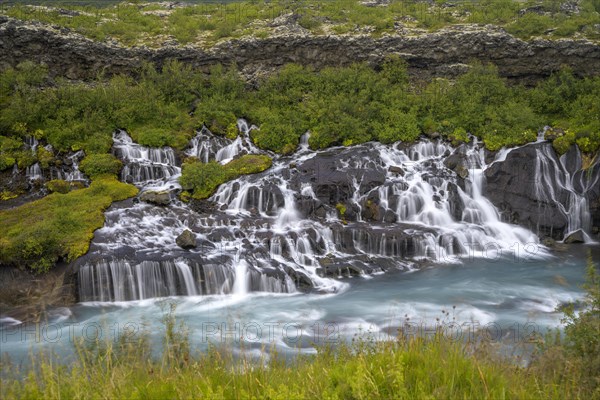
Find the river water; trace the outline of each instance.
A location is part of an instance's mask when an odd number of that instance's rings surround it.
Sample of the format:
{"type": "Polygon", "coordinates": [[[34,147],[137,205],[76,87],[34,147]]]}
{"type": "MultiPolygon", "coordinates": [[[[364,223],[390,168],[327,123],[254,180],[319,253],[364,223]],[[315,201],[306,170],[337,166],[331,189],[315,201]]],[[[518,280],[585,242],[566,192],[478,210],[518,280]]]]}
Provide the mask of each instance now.
{"type": "MultiPolygon", "coordinates": [[[[60,355],[71,355],[75,336],[90,342],[124,337],[130,341],[147,334],[159,349],[164,332],[163,318],[173,306],[175,317],[189,328],[192,347],[202,352],[210,343],[257,355],[274,350],[280,353],[315,352],[314,344],[334,343],[365,335],[381,341],[401,335],[428,335],[440,329],[451,340],[467,339],[475,332],[483,332],[489,340],[520,343],[536,333],[559,325],[561,314],[555,311],[559,305],[580,301],[588,248],[598,260],[600,246],[590,241],[555,252],[541,245],[535,232],[504,222],[501,214],[484,195],[484,172],[491,163],[505,161],[507,151],[501,151],[491,161],[476,140],[459,150],[441,142],[422,141],[412,146],[369,144],[314,152],[308,148],[308,134],[304,136],[295,155],[275,158],[272,168],[260,174],[245,176],[222,185],[210,199],[212,209],[198,212],[176,198],[182,158],[170,148],[148,149],[133,142],[126,132],[115,132],[113,152],[126,163],[120,179],[137,185],[141,191],[167,191],[172,200],[167,207],[128,200],[114,205],[106,212],[105,226],[96,232],[88,254],[76,262],[79,304],[50,310],[42,324],[24,324],[9,318],[0,318],[2,358],[25,363],[31,350],[48,349],[60,355]],[[178,247],[175,238],[185,229],[190,230],[198,246],[187,251],[178,247]],[[458,153],[467,166],[461,178],[444,161],[458,153]]],[[[185,155],[224,164],[243,154],[263,153],[250,141],[251,126],[239,120],[240,137],[233,141],[213,135],[204,128],[190,143],[185,155]]],[[[569,215],[569,230],[586,229],[590,219],[587,204],[569,183],[570,175],[565,171],[559,178],[571,197],[563,212],[569,215]]],[[[552,197],[544,180],[539,179],[532,190],[552,197]]]]}

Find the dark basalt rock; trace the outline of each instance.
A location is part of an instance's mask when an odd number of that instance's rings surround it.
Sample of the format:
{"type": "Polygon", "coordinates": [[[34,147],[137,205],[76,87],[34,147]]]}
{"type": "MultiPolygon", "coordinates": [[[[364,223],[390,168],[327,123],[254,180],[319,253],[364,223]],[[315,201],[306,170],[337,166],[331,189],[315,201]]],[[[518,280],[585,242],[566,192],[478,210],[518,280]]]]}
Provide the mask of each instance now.
{"type": "Polygon", "coordinates": [[[206,71],[214,64],[237,65],[251,80],[261,72],[271,72],[288,63],[295,62],[318,68],[349,65],[359,62],[367,62],[379,66],[389,54],[401,54],[408,64],[409,72],[422,78],[429,78],[434,76],[455,77],[465,71],[464,60],[477,60],[484,63],[491,62],[497,66],[501,76],[530,83],[550,74],[564,65],[570,66],[575,74],[582,76],[600,75],[600,46],[592,41],[568,39],[557,40],[537,39],[523,41],[507,33],[504,29],[492,26],[461,25],[446,28],[437,32],[418,32],[386,36],[379,38],[365,36],[314,36],[302,30],[275,37],[261,39],[249,38],[225,41],[207,50],[190,47],[180,48],[168,45],[155,49],[143,47],[127,48],[105,42],[92,41],[68,29],[60,29],[42,23],[26,22],[0,16],[0,41],[1,67],[14,66],[25,60],[46,63],[52,74],[75,79],[90,79],[102,72],[108,75],[136,73],[143,62],[151,62],[160,67],[168,60],[175,59],[206,71]]]}
{"type": "Polygon", "coordinates": [[[570,234],[564,239],[564,243],[569,244],[579,243],[583,243],[585,242],[584,235],[583,231],[580,229],[570,234]]]}
{"type": "MultiPolygon", "coordinates": [[[[557,204],[542,193],[537,193],[535,189],[536,185],[535,177],[536,165],[538,154],[537,150],[550,144],[541,143],[525,146],[511,151],[504,162],[497,162],[491,165],[485,172],[487,183],[484,189],[484,194],[502,212],[504,220],[527,227],[541,236],[547,236],[559,240],[563,237],[568,222],[567,217],[557,204]]],[[[559,184],[557,175],[561,171],[551,170],[547,172],[552,176],[545,176],[545,181],[549,183],[558,201],[562,204],[567,204],[570,194],[566,189],[559,184]]],[[[556,165],[560,165],[560,161],[554,156],[556,165]]],[[[550,154],[554,154],[554,149],[550,154]]]]}
{"type": "Polygon", "coordinates": [[[176,244],[180,247],[184,249],[188,249],[197,247],[196,246],[196,238],[195,236],[190,230],[186,229],[176,238],[176,244]]]}
{"type": "Polygon", "coordinates": [[[296,172],[292,177],[291,185],[298,191],[303,184],[310,184],[316,196],[320,202],[333,206],[340,204],[346,204],[352,197],[354,190],[354,179],[358,182],[360,195],[365,194],[374,188],[383,185],[386,179],[386,173],[381,164],[375,161],[369,161],[362,165],[353,167],[352,163],[357,160],[380,160],[375,150],[364,148],[348,148],[342,150],[332,151],[321,153],[299,165],[296,172]],[[350,163],[348,167],[342,169],[342,163],[350,163]]]}

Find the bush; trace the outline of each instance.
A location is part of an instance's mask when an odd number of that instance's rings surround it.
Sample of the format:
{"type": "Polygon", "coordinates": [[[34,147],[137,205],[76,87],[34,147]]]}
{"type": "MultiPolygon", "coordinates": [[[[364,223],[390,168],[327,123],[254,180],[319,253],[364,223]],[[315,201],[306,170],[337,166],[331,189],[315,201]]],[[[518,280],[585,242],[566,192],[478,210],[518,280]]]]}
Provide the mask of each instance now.
{"type": "Polygon", "coordinates": [[[46,182],[45,187],[52,193],[60,193],[64,194],[69,192],[71,189],[69,182],[62,180],[53,180],[46,182]]]}
{"type": "Polygon", "coordinates": [[[85,157],[80,164],[80,170],[92,179],[98,176],[107,174],[110,175],[117,175],[121,170],[123,163],[114,156],[110,154],[92,154],[85,157]]]}
{"type": "Polygon", "coordinates": [[[0,153],[0,171],[2,171],[12,167],[15,163],[16,162],[15,158],[9,156],[2,153],[0,153]]]}
{"type": "MultiPolygon", "coordinates": [[[[260,155],[246,155],[222,165],[216,162],[203,163],[196,160],[190,160],[183,165],[180,183],[184,189],[192,192],[192,197],[196,199],[204,199],[210,197],[218,187],[219,185],[242,175],[258,173],[270,168],[272,161],[268,156],[260,155]]],[[[184,194],[182,198],[186,198],[187,194],[184,194]]]]}

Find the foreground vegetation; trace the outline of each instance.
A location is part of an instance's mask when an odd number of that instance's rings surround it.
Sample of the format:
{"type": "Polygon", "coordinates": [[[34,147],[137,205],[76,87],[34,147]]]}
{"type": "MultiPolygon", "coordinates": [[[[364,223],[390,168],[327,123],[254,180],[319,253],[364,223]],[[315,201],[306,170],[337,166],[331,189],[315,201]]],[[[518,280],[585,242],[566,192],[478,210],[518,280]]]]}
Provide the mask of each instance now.
{"type": "Polygon", "coordinates": [[[407,30],[423,29],[433,31],[454,24],[493,24],[502,26],[509,32],[525,40],[536,35],[550,38],[573,37],[583,37],[596,40],[600,39],[600,32],[596,26],[600,21],[600,0],[580,0],[574,9],[570,3],[554,0],[534,0],[520,1],[506,0],[454,1],[439,0],[431,3],[406,0],[391,0],[387,6],[369,7],[356,0],[319,1],[315,0],[287,1],[260,1],[206,2],[201,4],[174,6],[138,1],[126,2],[105,7],[92,5],[84,6],[74,6],[68,2],[51,2],[55,7],[35,7],[19,5],[3,8],[2,13],[23,20],[34,20],[69,28],[95,40],[114,39],[125,45],[142,45],[159,46],[165,43],[186,44],[190,43],[203,46],[211,46],[219,40],[251,36],[263,38],[277,32],[277,17],[287,16],[292,22],[314,34],[369,34],[377,36],[395,33],[398,29],[407,30]]]}
{"type": "Polygon", "coordinates": [[[449,340],[441,334],[427,338],[400,335],[396,341],[377,342],[368,337],[360,336],[349,345],[341,344],[334,347],[317,347],[317,354],[309,356],[298,355],[287,360],[272,352],[259,359],[233,357],[231,349],[222,345],[212,348],[205,354],[195,355],[190,351],[189,331],[182,325],[177,324],[172,310],[164,317],[165,331],[162,356],[153,357],[147,336],[141,336],[135,341],[98,342],[85,346],[79,341],[76,360],[72,365],[64,366],[49,358],[32,358],[33,365],[24,371],[5,363],[0,395],[3,399],[56,398],[215,398],[320,399],[324,398],[357,399],[469,398],[480,399],[600,399],[600,279],[589,257],[587,294],[584,310],[577,316],[568,310],[564,335],[548,336],[545,341],[539,338],[520,338],[527,343],[539,342],[527,366],[519,366],[521,360],[502,357],[490,342],[477,340],[466,343],[449,340]]]}
{"type": "Polygon", "coordinates": [[[135,195],[138,191],[135,187],[118,181],[116,176],[108,175],[94,176],[90,187],[65,193],[56,192],[41,199],[10,210],[0,211],[0,218],[2,225],[0,232],[0,263],[28,267],[39,272],[47,271],[60,259],[72,261],[86,253],[95,230],[102,227],[104,223],[104,210],[114,201],[122,200],[135,195]]]}

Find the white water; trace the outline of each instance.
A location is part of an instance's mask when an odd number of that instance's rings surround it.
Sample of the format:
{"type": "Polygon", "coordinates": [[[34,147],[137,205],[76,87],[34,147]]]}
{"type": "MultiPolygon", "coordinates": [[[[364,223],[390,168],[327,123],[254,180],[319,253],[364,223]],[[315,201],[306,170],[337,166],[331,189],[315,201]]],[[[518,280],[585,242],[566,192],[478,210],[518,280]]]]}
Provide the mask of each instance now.
{"type": "MultiPolygon", "coordinates": [[[[318,152],[308,149],[309,132],[301,138],[297,153],[293,156],[275,158],[272,168],[260,174],[244,176],[221,185],[209,200],[214,204],[207,214],[198,214],[176,199],[167,208],[141,203],[107,211],[107,223],[96,234],[87,268],[102,277],[93,279],[92,287],[82,284],[79,296],[87,301],[103,301],[143,299],[154,296],[224,294],[246,295],[256,291],[290,293],[298,290],[340,294],[350,287],[339,278],[351,276],[367,277],[394,269],[411,271],[425,261],[444,264],[480,257],[496,260],[522,257],[538,259],[548,258],[549,254],[536,235],[527,229],[503,222],[493,204],[483,195],[485,164],[483,147],[475,140],[465,149],[469,167],[463,187],[455,173],[444,166],[444,159],[456,150],[444,142],[423,140],[409,147],[373,143],[318,152]],[[197,239],[197,248],[181,250],[174,241],[185,228],[191,230],[197,239]],[[347,217],[340,216],[339,207],[326,196],[342,189],[347,217]],[[212,264],[210,276],[202,277],[195,269],[212,264]],[[152,274],[167,282],[158,289],[152,274]],[[128,282],[124,288],[110,281],[128,282]],[[348,187],[336,189],[329,181],[348,187]],[[154,262],[147,272],[139,269],[154,262]],[[375,174],[377,184],[369,183],[375,174]],[[113,256],[98,263],[107,254],[113,256]],[[319,216],[312,214],[319,207],[319,216]]],[[[180,171],[174,152],[168,148],[154,149],[136,145],[124,131],[114,136],[115,151],[124,161],[130,175],[133,169],[159,171],[160,178],[140,171],[132,180],[144,190],[161,186],[177,188],[175,180],[180,171]]],[[[249,134],[253,128],[241,119],[238,123],[240,134],[235,140],[214,136],[205,128],[191,141],[188,153],[205,162],[213,160],[223,162],[243,154],[261,152],[251,142],[249,134]]],[[[546,175],[548,167],[563,170],[560,165],[550,165],[549,156],[542,151],[537,174],[546,175]]],[[[543,180],[534,189],[547,198],[554,198],[543,180]]],[[[504,162],[510,150],[499,151],[493,163],[504,162]]],[[[584,214],[588,204],[579,202],[569,206],[584,214]]],[[[572,189],[568,176],[563,173],[560,184],[572,189]]],[[[573,226],[584,220],[573,217],[573,226]]]]}
{"type": "MultiPolygon", "coordinates": [[[[156,329],[161,301],[151,299],[179,296],[178,314],[193,328],[202,329],[203,324],[227,321],[268,323],[277,322],[298,324],[310,338],[324,339],[314,324],[334,324],[337,333],[351,336],[360,328],[387,335],[408,319],[431,326],[442,309],[456,305],[455,316],[460,323],[525,323],[534,315],[540,324],[549,325],[559,322],[554,307],[579,298],[578,277],[584,263],[567,258],[548,267],[549,255],[532,231],[500,221],[498,210],[483,196],[485,163],[482,149],[475,141],[468,150],[469,168],[463,190],[455,173],[444,166],[443,161],[454,149],[445,143],[422,141],[406,149],[374,143],[319,152],[308,149],[309,132],[303,136],[296,155],[275,159],[272,169],[223,184],[210,199],[216,208],[200,214],[175,199],[167,208],[141,203],[117,204],[107,211],[105,227],[97,230],[88,255],[80,261],[78,277],[79,299],[84,303],[74,308],[72,320],[94,322],[106,317],[110,323],[147,318],[156,329]],[[343,201],[349,212],[345,219],[328,199],[319,182],[346,190],[343,201]],[[197,248],[183,251],[174,241],[184,229],[190,229],[197,239],[197,248]],[[315,173],[306,164],[333,155],[331,171],[324,162],[315,173]],[[378,221],[366,217],[370,200],[377,206],[378,221]],[[382,175],[382,182],[372,187],[368,185],[370,172],[382,175]],[[445,267],[422,267],[438,263],[445,267]],[[396,166],[402,173],[389,169],[396,166]]],[[[137,145],[122,131],[114,136],[116,154],[124,160],[128,173],[123,175],[143,189],[175,186],[180,162],[170,148],[152,149],[137,145]]],[[[240,121],[240,136],[234,141],[214,136],[204,128],[192,141],[187,152],[203,161],[223,161],[247,152],[260,152],[249,142],[250,127],[240,121]]],[[[278,350],[291,350],[295,345],[281,335],[275,338],[278,350]]],[[[538,174],[545,174],[553,161],[542,151],[538,174]]],[[[532,190],[550,198],[554,195],[543,181],[532,190]]],[[[573,178],[565,171],[560,184],[574,191],[573,178]]],[[[494,162],[504,162],[510,150],[499,152],[494,162]]],[[[274,343],[261,337],[256,347],[274,343]]],[[[580,209],[586,211],[587,205],[579,202],[580,209]]],[[[17,323],[1,319],[5,325],[17,323]]],[[[302,351],[313,351],[308,345],[302,351]]]]}

